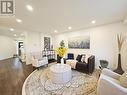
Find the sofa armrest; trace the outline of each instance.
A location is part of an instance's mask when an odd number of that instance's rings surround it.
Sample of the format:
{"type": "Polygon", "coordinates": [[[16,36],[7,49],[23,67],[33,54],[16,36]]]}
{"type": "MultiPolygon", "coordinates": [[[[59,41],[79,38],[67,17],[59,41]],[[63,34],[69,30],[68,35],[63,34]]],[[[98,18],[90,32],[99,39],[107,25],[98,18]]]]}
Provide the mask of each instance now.
{"type": "Polygon", "coordinates": [[[89,57],[88,60],[88,67],[89,73],[93,73],[93,72],[95,68],[95,55],[94,57],[93,55],[89,57]]]}
{"type": "Polygon", "coordinates": [[[98,82],[98,86],[97,91],[98,95],[127,95],[127,89],[121,86],[120,85],[118,80],[118,82],[114,79],[102,74],[98,82]]]}
{"type": "Polygon", "coordinates": [[[115,79],[119,80],[119,79],[121,75],[118,74],[108,69],[104,68],[102,71],[102,74],[106,75],[115,79]]]}

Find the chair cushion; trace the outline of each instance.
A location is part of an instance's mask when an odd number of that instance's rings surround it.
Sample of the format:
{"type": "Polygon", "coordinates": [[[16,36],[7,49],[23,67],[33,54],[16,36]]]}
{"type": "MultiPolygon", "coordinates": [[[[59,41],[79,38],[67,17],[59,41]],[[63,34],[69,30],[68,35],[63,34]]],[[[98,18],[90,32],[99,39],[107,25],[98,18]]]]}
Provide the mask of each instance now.
{"type": "Polygon", "coordinates": [[[82,55],[78,55],[76,59],[78,62],[81,62],[82,55]]]}
{"type": "Polygon", "coordinates": [[[127,88],[127,72],[126,72],[122,75],[121,76],[119,80],[120,80],[120,85],[126,88],[127,88]]]}

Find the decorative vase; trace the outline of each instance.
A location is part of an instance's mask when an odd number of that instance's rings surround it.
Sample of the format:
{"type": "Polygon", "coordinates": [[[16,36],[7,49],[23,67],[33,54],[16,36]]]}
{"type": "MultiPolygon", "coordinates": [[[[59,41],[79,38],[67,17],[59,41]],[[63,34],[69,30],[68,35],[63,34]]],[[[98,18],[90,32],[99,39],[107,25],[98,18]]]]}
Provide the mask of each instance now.
{"type": "Polygon", "coordinates": [[[62,56],[61,58],[58,54],[57,57],[57,63],[61,63],[61,60],[62,56]]]}
{"type": "Polygon", "coordinates": [[[65,59],[61,58],[61,64],[64,64],[64,60],[65,59]]]}
{"type": "Polygon", "coordinates": [[[117,69],[114,70],[114,72],[115,72],[122,75],[124,72],[121,65],[121,54],[119,52],[118,57],[118,64],[117,69]]]}

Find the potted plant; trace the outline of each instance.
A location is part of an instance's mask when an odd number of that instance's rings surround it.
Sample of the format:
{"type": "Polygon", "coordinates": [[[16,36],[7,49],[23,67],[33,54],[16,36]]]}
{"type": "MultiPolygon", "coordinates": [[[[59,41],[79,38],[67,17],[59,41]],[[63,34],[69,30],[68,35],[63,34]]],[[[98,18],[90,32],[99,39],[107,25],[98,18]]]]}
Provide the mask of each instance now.
{"type": "Polygon", "coordinates": [[[60,48],[59,46],[56,50],[57,54],[57,63],[59,63],[63,64],[64,63],[64,59],[63,58],[66,52],[67,48],[65,48],[65,44],[63,40],[60,42],[60,48]]]}

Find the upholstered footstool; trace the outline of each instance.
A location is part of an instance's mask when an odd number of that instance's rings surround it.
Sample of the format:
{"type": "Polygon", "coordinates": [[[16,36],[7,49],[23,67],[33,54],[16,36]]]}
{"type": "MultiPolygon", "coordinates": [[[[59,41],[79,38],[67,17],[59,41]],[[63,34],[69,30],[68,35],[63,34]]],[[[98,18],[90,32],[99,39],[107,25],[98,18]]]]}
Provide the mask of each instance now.
{"type": "Polygon", "coordinates": [[[57,64],[53,65],[50,67],[49,72],[50,78],[53,83],[61,83],[59,84],[63,83],[61,84],[66,83],[70,81],[72,77],[71,72],[71,66],[70,66],[66,64],[57,64]]]}

